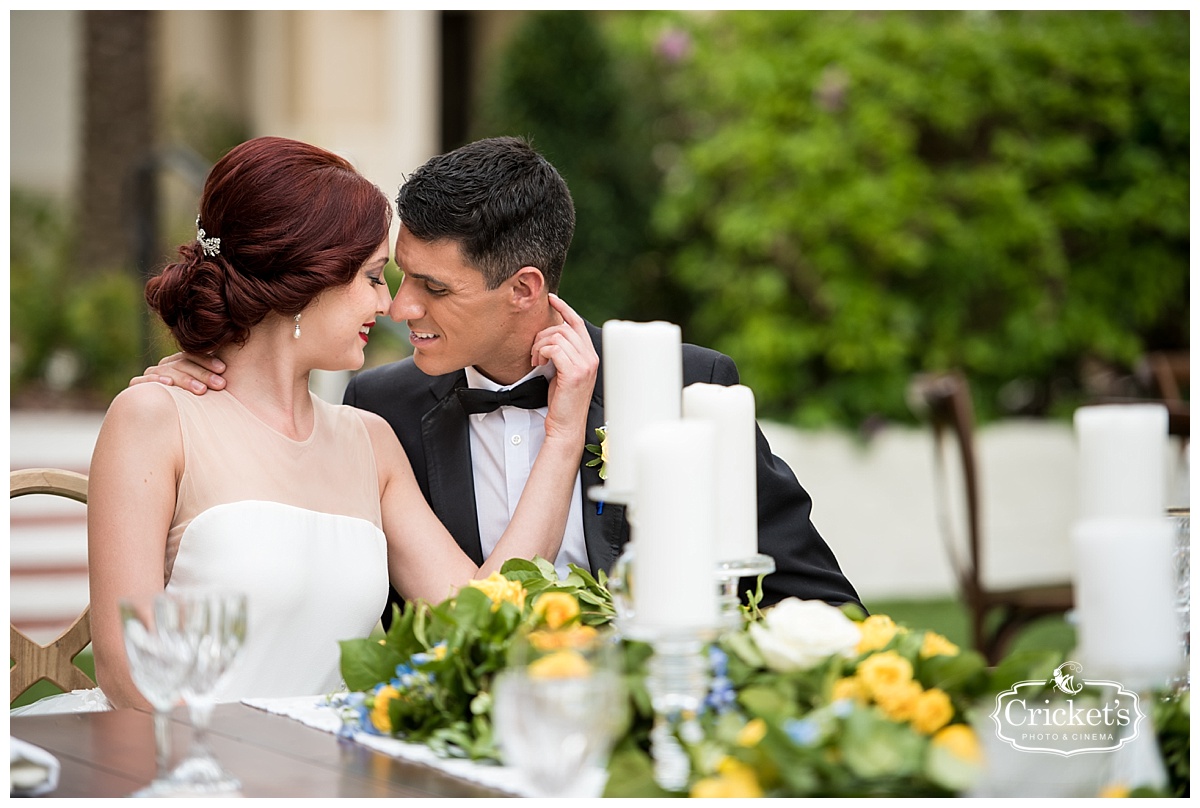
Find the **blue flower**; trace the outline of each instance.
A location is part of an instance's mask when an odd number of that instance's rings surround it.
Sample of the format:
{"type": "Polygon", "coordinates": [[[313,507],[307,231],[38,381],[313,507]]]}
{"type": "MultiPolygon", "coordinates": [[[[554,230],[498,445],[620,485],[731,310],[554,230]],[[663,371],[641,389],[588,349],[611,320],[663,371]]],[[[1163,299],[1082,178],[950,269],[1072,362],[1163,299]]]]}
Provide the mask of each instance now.
{"type": "Polygon", "coordinates": [[[335,710],[341,721],[336,735],[343,738],[352,738],[356,732],[365,731],[374,734],[378,734],[369,720],[365,703],[365,694],[360,692],[334,694],[329,699],[328,704],[335,710]]]}
{"type": "Polygon", "coordinates": [[[410,662],[415,666],[421,666],[431,662],[440,660],[444,654],[444,652],[438,654],[438,650],[447,646],[447,641],[443,640],[436,645],[430,652],[421,652],[411,655],[410,662]]]}
{"type": "Polygon", "coordinates": [[[736,702],[737,694],[730,680],[724,675],[713,676],[709,691],[704,702],[704,707],[723,713],[729,710],[736,702]]]}
{"type": "Polygon", "coordinates": [[[846,718],[854,711],[854,704],[852,700],[843,698],[833,702],[830,706],[834,715],[840,718],[846,718]]]}
{"type": "Polygon", "coordinates": [[[783,729],[788,736],[796,745],[804,747],[812,746],[820,739],[821,733],[820,725],[816,721],[809,719],[792,719],[785,723],[783,729]]]}
{"type": "Polygon", "coordinates": [[[715,645],[710,645],[708,650],[709,662],[712,672],[715,677],[724,677],[727,673],[727,668],[728,656],[722,649],[715,645]]]}

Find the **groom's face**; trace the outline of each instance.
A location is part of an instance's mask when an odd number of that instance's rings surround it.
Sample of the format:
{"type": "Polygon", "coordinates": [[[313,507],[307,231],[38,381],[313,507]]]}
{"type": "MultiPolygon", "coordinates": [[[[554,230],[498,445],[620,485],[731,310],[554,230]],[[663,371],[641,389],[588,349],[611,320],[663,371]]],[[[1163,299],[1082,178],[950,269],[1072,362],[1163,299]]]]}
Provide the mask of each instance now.
{"type": "Polygon", "coordinates": [[[529,346],[517,346],[512,325],[511,288],[508,282],[493,290],[487,290],[482,273],[465,263],[457,242],[449,239],[428,242],[417,239],[401,224],[395,247],[395,262],[404,275],[389,312],[393,320],[407,322],[414,351],[414,361],[424,373],[440,376],[472,365],[499,383],[512,383],[528,372],[529,346]],[[524,369],[514,365],[513,356],[524,360],[524,369]]]}

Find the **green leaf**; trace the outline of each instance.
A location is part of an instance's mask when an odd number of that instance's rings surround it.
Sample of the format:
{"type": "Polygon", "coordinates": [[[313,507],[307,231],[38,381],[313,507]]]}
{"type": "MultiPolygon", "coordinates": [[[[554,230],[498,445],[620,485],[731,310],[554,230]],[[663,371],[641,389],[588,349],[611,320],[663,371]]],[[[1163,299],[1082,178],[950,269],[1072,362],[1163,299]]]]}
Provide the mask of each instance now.
{"type": "Polygon", "coordinates": [[[342,677],[351,691],[370,691],[379,683],[391,678],[397,665],[404,661],[403,657],[390,647],[370,639],[352,639],[338,642],[341,650],[340,663],[342,677]]]}

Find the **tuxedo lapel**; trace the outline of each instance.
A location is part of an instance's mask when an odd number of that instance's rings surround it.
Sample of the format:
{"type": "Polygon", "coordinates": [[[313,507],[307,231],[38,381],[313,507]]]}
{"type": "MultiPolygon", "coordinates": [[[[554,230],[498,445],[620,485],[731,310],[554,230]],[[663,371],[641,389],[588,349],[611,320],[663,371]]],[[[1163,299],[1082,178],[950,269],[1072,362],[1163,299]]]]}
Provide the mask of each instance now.
{"type": "Polygon", "coordinates": [[[483,560],[476,508],[470,445],[470,435],[467,416],[453,390],[458,384],[465,384],[465,374],[461,372],[436,378],[430,389],[440,400],[422,419],[422,438],[428,478],[428,492],[431,507],[466,554],[479,566],[483,560]]]}
{"type": "MultiPolygon", "coordinates": [[[[604,502],[602,507],[587,495],[593,487],[604,485],[599,476],[599,465],[588,468],[587,463],[596,457],[593,453],[585,450],[580,468],[583,505],[582,511],[585,542],[591,572],[594,576],[601,569],[610,572],[625,542],[625,531],[624,506],[604,502]]],[[[603,397],[603,363],[598,370],[587,421],[586,443],[595,444],[598,440],[595,430],[605,424],[603,397]]],[[[602,331],[588,322],[587,327],[598,355],[601,355],[602,331]]]]}

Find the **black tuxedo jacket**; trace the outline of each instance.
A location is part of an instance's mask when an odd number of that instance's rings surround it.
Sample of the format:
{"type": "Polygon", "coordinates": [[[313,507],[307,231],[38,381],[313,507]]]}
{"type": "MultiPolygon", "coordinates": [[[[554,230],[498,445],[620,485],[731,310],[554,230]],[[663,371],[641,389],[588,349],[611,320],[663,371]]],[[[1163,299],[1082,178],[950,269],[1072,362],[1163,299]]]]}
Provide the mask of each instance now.
{"type": "MultiPolygon", "coordinates": [[[[360,373],[349,382],[343,403],[376,413],[388,421],[405,449],[425,499],[465,552],[477,565],[483,562],[476,512],[467,415],[451,391],[466,384],[464,370],[436,377],[424,374],[410,358],[360,373]]],[[[775,558],[776,571],[763,579],[764,607],[789,596],[826,601],[835,605],[850,602],[861,604],[855,590],[842,573],[834,555],[810,521],[812,500],[788,466],[773,454],[761,430],[756,427],[757,443],[758,540],[760,552],[775,558]]],[[[610,570],[630,535],[623,507],[608,502],[599,513],[596,503],[586,500],[582,508],[585,542],[591,571],[610,570]]],[[[740,383],[733,359],[707,348],[683,344],[683,385],[702,382],[729,385],[740,383]]],[[[588,419],[587,440],[594,442],[594,429],[605,424],[603,405],[603,367],[596,378],[588,419]]],[[[597,468],[584,465],[595,456],[585,450],[580,467],[583,497],[592,486],[601,484],[597,468]]],[[[602,330],[588,323],[588,329],[598,354],[602,355],[602,330]]],[[[738,589],[743,593],[756,582],[743,578],[738,589]]],[[[391,603],[384,616],[385,627],[390,621],[391,603]]],[[[393,590],[392,602],[401,602],[393,590]]]]}

